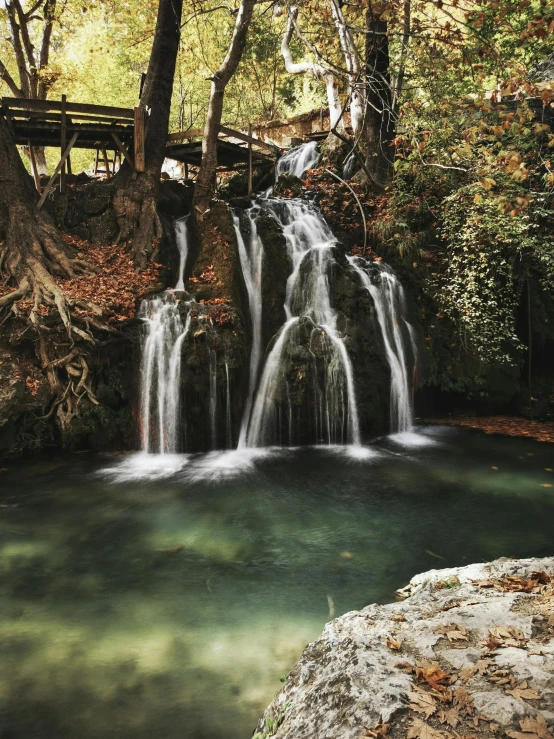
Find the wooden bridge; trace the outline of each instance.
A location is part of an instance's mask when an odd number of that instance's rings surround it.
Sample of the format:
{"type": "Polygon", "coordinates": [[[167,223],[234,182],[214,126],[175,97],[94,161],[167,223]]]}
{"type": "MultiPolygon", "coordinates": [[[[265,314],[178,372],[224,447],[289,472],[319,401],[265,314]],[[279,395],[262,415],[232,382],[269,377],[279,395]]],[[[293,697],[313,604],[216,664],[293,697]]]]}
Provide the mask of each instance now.
{"type": "MultiPolygon", "coordinates": [[[[6,118],[17,144],[28,148],[36,188],[41,196],[36,208],[40,209],[58,177],[61,191],[65,190],[66,174],[71,174],[71,152],[73,148],[95,150],[95,174],[102,172],[108,177],[115,174],[116,164],[126,160],[135,172],[145,171],[145,138],[148,122],[147,112],[143,107],[123,108],[69,102],[63,95],[60,101],[15,98],[5,97],[0,100],[0,112],[6,118]],[[35,147],[54,147],[60,150],[60,160],[46,187],[42,189],[34,151],[35,147]]],[[[220,172],[248,169],[250,190],[253,166],[272,167],[281,152],[279,148],[254,137],[250,126],[247,134],[220,125],[217,156],[220,172]]],[[[187,176],[189,166],[196,168],[200,167],[203,129],[189,129],[168,135],[166,156],[184,164],[187,176]]]]}

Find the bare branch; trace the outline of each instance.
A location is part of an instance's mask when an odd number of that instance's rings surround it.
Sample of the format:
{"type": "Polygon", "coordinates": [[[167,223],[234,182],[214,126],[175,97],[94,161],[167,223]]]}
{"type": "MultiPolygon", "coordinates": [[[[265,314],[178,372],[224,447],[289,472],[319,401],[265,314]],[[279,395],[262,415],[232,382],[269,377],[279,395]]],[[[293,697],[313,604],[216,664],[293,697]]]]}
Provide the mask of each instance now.
{"type": "Polygon", "coordinates": [[[7,85],[14,96],[19,98],[22,97],[22,92],[15,82],[5,66],[0,59],[0,80],[3,80],[7,85]]]}

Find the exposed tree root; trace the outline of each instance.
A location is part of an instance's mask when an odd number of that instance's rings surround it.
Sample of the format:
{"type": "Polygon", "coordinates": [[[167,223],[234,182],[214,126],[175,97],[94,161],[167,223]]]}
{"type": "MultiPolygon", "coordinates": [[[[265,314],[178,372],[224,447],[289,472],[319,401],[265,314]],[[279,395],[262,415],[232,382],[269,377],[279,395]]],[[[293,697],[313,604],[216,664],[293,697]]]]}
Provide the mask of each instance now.
{"type": "Polygon", "coordinates": [[[0,312],[8,311],[19,320],[27,321],[37,337],[36,353],[47,376],[54,400],[44,419],[49,418],[55,413],[62,428],[66,429],[78,411],[83,398],[96,405],[99,404],[90,385],[90,376],[86,349],[99,343],[91,331],[91,327],[111,330],[96,319],[79,319],[84,328],[76,327],[72,321],[72,311],[75,301],[69,301],[54,277],[71,278],[79,274],[91,276],[95,273],[94,267],[83,260],[75,257],[70,247],[64,243],[54,225],[46,214],[34,215],[28,207],[15,205],[10,208],[5,240],[0,245],[0,272],[4,278],[4,284],[15,287],[12,291],[0,297],[0,312]]]}

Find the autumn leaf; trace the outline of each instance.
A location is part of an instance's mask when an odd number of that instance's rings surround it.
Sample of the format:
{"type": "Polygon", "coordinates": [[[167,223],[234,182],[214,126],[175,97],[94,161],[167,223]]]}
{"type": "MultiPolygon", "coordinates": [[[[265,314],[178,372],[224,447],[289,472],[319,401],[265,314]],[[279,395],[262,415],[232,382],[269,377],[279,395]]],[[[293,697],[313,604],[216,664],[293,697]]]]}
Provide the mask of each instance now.
{"type": "Polygon", "coordinates": [[[440,731],[433,728],[424,721],[418,718],[414,718],[409,728],[408,727],[407,739],[443,739],[450,736],[447,732],[440,731]]]}
{"type": "Polygon", "coordinates": [[[437,708],[437,703],[434,697],[430,694],[423,691],[411,691],[406,693],[407,696],[410,701],[409,707],[416,712],[423,713],[426,719],[433,715],[437,708]]]}
{"type": "Polygon", "coordinates": [[[451,708],[445,711],[440,711],[438,715],[439,720],[442,724],[446,723],[454,729],[460,721],[460,716],[458,712],[455,708],[451,708]]]}
{"type": "Polygon", "coordinates": [[[389,635],[386,640],[386,644],[389,649],[394,650],[400,650],[402,645],[402,640],[393,637],[389,635]]]}
{"type": "Polygon", "coordinates": [[[437,633],[445,634],[450,642],[459,641],[468,641],[467,630],[462,626],[455,623],[452,623],[447,625],[442,625],[436,629],[437,633]]]}
{"type": "Polygon", "coordinates": [[[442,683],[449,682],[450,675],[442,670],[438,664],[432,664],[431,666],[422,668],[417,668],[416,672],[416,676],[428,683],[431,687],[442,693],[445,689],[442,683]]]}
{"type": "Polygon", "coordinates": [[[519,686],[517,686],[512,690],[505,691],[520,701],[521,699],[530,700],[540,700],[541,696],[537,691],[533,689],[528,687],[527,681],[523,681],[519,686]]]}

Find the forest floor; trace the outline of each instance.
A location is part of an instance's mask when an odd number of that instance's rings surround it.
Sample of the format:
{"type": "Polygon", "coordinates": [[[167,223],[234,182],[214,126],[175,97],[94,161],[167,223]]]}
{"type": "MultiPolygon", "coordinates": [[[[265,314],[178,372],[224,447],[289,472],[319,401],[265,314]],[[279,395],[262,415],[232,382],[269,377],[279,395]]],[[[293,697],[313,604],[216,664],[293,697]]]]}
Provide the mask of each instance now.
{"type": "Polygon", "coordinates": [[[554,423],[534,421],[520,417],[504,416],[489,416],[487,417],[425,419],[425,423],[434,424],[458,426],[479,430],[490,435],[499,435],[531,438],[541,442],[554,443],[554,423]]]}

